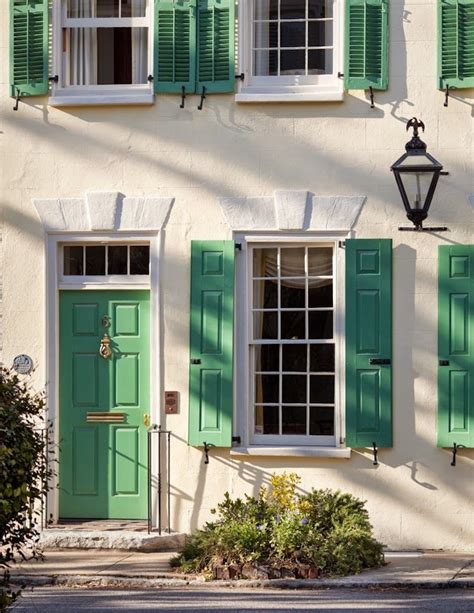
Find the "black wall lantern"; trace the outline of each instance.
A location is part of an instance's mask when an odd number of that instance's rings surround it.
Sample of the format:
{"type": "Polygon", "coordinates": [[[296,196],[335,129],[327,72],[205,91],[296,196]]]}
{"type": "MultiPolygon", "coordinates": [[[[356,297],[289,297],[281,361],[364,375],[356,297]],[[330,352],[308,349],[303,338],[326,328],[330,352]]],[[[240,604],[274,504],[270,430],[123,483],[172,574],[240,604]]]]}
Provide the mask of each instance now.
{"type": "Polygon", "coordinates": [[[391,170],[394,174],[402,199],[408,219],[414,224],[414,228],[399,227],[400,231],[446,231],[447,227],[439,227],[423,228],[423,221],[427,218],[429,210],[443,166],[427,152],[426,144],[419,138],[418,128],[426,129],[423,122],[414,117],[407,124],[406,129],[413,128],[413,135],[410,141],[405,146],[406,152],[391,166],[391,170]]]}

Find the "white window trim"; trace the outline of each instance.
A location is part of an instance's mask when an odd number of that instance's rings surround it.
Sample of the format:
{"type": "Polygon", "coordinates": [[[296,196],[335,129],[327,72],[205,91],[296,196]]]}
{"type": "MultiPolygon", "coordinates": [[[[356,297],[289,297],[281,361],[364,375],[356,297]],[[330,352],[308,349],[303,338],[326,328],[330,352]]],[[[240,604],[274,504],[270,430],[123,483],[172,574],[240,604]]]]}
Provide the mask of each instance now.
{"type": "Polygon", "coordinates": [[[297,102],[320,101],[342,101],[344,97],[343,80],[336,75],[343,72],[344,44],[344,0],[334,0],[334,50],[333,67],[334,73],[331,77],[327,75],[314,76],[314,80],[311,84],[308,77],[303,77],[304,84],[298,84],[298,76],[293,84],[289,84],[287,79],[279,77],[252,77],[252,57],[253,0],[247,0],[238,4],[238,13],[239,33],[238,50],[239,64],[238,73],[244,74],[244,80],[239,82],[238,91],[234,99],[238,102],[297,102]]]}
{"type": "Polygon", "coordinates": [[[348,231],[329,233],[325,232],[308,234],[300,233],[236,233],[234,237],[236,242],[241,244],[241,250],[236,257],[236,299],[234,385],[234,431],[241,439],[239,446],[232,449],[232,455],[262,455],[341,457],[348,458],[351,452],[345,445],[345,345],[344,341],[345,321],[345,252],[338,243],[351,235],[348,231]],[[290,435],[278,437],[278,443],[268,437],[266,444],[254,443],[253,424],[253,406],[251,388],[249,355],[250,327],[249,319],[250,279],[249,244],[258,243],[294,244],[299,242],[303,244],[334,242],[336,268],[335,272],[336,290],[338,301],[335,307],[334,325],[336,345],[336,397],[334,445],[295,445],[295,437],[290,435]]]}
{"type": "Polygon", "coordinates": [[[62,30],[63,24],[73,27],[77,27],[84,24],[88,27],[99,27],[103,21],[111,26],[125,24],[148,27],[148,59],[149,73],[152,74],[153,60],[153,43],[154,21],[153,0],[147,0],[147,16],[142,18],[91,18],[83,19],[69,18],[65,17],[66,5],[65,0],[53,0],[52,9],[52,74],[58,76],[58,83],[52,82],[51,93],[48,104],[52,106],[70,106],[89,105],[93,106],[112,105],[149,105],[154,103],[154,91],[152,82],[145,84],[113,85],[63,86],[62,81],[62,30]]]}

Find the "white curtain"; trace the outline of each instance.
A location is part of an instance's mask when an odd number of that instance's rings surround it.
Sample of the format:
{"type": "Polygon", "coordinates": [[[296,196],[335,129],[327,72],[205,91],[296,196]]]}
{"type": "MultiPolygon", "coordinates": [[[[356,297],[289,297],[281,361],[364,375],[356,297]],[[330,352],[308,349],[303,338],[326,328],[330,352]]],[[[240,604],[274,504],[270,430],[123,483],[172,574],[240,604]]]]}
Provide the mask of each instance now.
{"type": "MultiPolygon", "coordinates": [[[[70,50],[69,73],[68,83],[73,86],[80,85],[90,85],[97,84],[97,30],[94,28],[71,28],[69,32],[69,46],[70,50]]],[[[69,0],[70,13],[80,18],[92,17],[96,15],[96,0],[69,0]]]]}
{"type": "MultiPolygon", "coordinates": [[[[148,42],[147,40],[148,32],[146,28],[132,28],[132,83],[137,84],[147,83],[148,49],[148,42]]],[[[132,0],[132,17],[139,17],[145,15],[146,4],[146,0],[132,0]]]]}

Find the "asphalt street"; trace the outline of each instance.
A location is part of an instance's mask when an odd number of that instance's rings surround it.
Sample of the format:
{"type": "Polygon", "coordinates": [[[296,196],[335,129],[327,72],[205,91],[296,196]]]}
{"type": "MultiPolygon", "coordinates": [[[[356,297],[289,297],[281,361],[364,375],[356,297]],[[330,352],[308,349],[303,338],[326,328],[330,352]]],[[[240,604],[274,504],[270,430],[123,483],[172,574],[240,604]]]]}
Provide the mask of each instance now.
{"type": "Polygon", "coordinates": [[[136,613],[154,611],[208,611],[213,613],[233,611],[245,613],[256,611],[312,611],[316,610],[333,611],[355,611],[379,610],[396,612],[407,610],[458,612],[456,611],[474,611],[474,590],[451,589],[407,590],[319,590],[303,591],[219,589],[166,589],[154,590],[78,589],[50,587],[27,589],[13,610],[19,613],[71,613],[89,611],[96,613],[116,611],[136,613]]]}

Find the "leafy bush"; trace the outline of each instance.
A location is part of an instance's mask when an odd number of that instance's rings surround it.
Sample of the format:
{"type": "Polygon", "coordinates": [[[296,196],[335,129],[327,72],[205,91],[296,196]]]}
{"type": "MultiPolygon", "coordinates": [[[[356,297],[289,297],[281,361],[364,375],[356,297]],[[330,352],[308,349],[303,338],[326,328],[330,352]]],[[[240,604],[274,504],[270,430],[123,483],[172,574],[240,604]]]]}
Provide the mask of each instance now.
{"type": "Polygon", "coordinates": [[[44,432],[44,395],[31,395],[26,385],[20,382],[18,376],[0,367],[0,572],[3,568],[3,579],[0,575],[0,612],[4,610],[17,599],[18,593],[10,588],[8,568],[18,560],[39,556],[36,546],[39,535],[37,528],[40,513],[39,504],[48,489],[47,483],[53,472],[44,460],[48,445],[44,432]]]}
{"type": "Polygon", "coordinates": [[[349,494],[328,490],[314,490],[306,494],[297,494],[296,489],[300,479],[295,473],[272,476],[270,490],[261,487],[257,497],[246,496],[232,500],[228,493],[214,511],[218,518],[187,538],[183,552],[172,561],[174,566],[186,572],[215,573],[217,567],[233,567],[234,576],[248,576],[249,565],[254,568],[265,567],[267,576],[282,576],[282,569],[289,576],[345,575],[359,572],[365,568],[378,567],[384,563],[382,545],[374,539],[365,503],[349,494]],[[312,569],[312,574],[308,574],[308,569],[312,569]]]}

